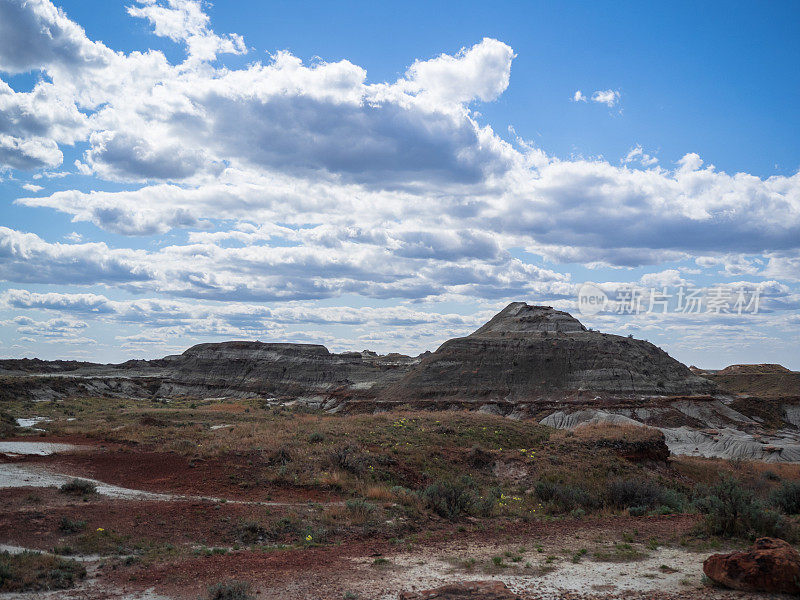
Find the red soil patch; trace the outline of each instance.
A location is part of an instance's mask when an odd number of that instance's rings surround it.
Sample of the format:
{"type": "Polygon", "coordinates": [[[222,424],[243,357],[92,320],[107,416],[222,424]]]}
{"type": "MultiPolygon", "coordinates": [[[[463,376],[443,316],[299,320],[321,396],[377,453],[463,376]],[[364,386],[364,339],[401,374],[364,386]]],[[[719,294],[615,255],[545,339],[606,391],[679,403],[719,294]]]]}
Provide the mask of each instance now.
{"type": "MultiPolygon", "coordinates": [[[[175,453],[150,451],[128,448],[117,444],[97,445],[91,450],[44,456],[30,456],[19,459],[25,462],[45,465],[54,471],[77,477],[85,477],[128,488],[156,492],[198,496],[211,496],[229,499],[286,502],[322,502],[336,501],[341,498],[334,493],[313,489],[287,487],[268,482],[265,467],[257,465],[261,457],[249,457],[245,455],[228,455],[220,458],[194,459],[175,453]]],[[[84,444],[88,440],[72,438],[69,443],[84,444]]],[[[49,442],[58,440],[49,437],[36,439],[49,442]]]]}
{"type": "Polygon", "coordinates": [[[63,517],[86,522],[85,532],[91,532],[101,528],[127,538],[132,542],[170,543],[176,545],[191,543],[228,546],[235,543],[238,528],[242,522],[265,517],[264,506],[190,501],[130,501],[110,499],[98,496],[85,501],[61,494],[53,489],[16,488],[0,490],[0,539],[3,543],[48,550],[57,545],[69,545],[76,535],[60,531],[59,526],[63,517]]]}

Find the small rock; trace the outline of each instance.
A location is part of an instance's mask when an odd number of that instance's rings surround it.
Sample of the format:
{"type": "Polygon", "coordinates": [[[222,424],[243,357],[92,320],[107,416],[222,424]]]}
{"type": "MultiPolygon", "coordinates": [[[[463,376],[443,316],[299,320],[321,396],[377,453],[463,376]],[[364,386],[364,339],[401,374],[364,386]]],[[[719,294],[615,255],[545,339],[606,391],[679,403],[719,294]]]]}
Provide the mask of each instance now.
{"type": "Polygon", "coordinates": [[[728,588],[745,591],[754,591],[776,593],[800,594],[800,554],[785,541],[774,538],[758,538],[748,551],[725,554],[714,554],[704,561],[703,572],[713,581],[728,588]]]}
{"type": "Polygon", "coordinates": [[[401,592],[398,600],[524,600],[519,596],[513,593],[504,583],[497,581],[472,581],[449,584],[433,589],[417,592],[401,592]]]}

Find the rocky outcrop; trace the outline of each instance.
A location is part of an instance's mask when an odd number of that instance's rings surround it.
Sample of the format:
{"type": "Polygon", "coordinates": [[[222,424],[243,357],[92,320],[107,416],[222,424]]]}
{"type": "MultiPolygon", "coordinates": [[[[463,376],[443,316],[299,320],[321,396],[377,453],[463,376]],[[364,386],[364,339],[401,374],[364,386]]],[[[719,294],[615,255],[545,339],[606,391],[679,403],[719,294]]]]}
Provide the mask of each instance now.
{"type": "Polygon", "coordinates": [[[786,593],[796,595],[800,594],[800,554],[783,540],[772,538],[759,538],[748,551],[728,554],[716,554],[709,557],[703,564],[703,571],[708,578],[723,586],[733,589],[751,592],[786,593]]]}
{"type": "Polygon", "coordinates": [[[643,401],[638,406],[622,405],[554,410],[540,420],[542,424],[561,429],[574,429],[582,426],[600,424],[649,426],[659,429],[664,435],[666,444],[672,454],[716,458],[752,460],[767,462],[800,462],[800,430],[788,419],[783,423],[784,429],[778,431],[764,427],[757,421],[733,409],[717,398],[698,398],[693,400],[685,399],[663,399],[643,401]]]}
{"type": "Polygon", "coordinates": [[[665,442],[665,434],[656,428],[626,424],[597,423],[579,426],[575,431],[575,436],[590,447],[610,449],[626,460],[639,463],[665,463],[670,455],[670,451],[665,442]]]}
{"type": "Polygon", "coordinates": [[[714,392],[714,384],[694,374],[684,365],[653,344],[641,340],[587,330],[580,322],[567,313],[543,306],[530,306],[524,303],[512,303],[485,325],[467,337],[449,340],[433,353],[423,358],[418,366],[385,391],[388,397],[411,399],[459,399],[523,401],[552,398],[572,394],[611,396],[696,395],[714,392]]]}
{"type": "Polygon", "coordinates": [[[437,588],[418,592],[401,592],[398,600],[524,600],[521,596],[514,593],[503,583],[499,581],[470,581],[468,582],[448,584],[437,588]]]}

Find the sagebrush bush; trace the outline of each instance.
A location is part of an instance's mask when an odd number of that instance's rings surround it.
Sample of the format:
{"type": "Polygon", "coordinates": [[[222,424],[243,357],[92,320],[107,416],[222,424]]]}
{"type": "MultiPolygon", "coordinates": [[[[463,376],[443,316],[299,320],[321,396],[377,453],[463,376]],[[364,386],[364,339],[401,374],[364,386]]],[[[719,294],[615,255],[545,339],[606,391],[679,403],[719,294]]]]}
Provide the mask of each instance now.
{"type": "Polygon", "coordinates": [[[303,525],[298,519],[291,517],[282,517],[271,524],[267,530],[267,535],[270,540],[279,541],[287,537],[295,538],[300,535],[303,529],[303,525]]]}
{"type": "Polygon", "coordinates": [[[208,588],[207,595],[207,600],[253,600],[255,596],[252,591],[252,585],[248,582],[232,580],[215,584],[208,588]]]}
{"type": "Polygon", "coordinates": [[[285,466],[292,462],[293,458],[290,449],[286,447],[280,447],[269,456],[266,463],[271,466],[285,466]]]}
{"type": "Polygon", "coordinates": [[[488,516],[494,508],[495,500],[491,497],[484,498],[480,496],[475,482],[470,476],[466,475],[454,481],[443,481],[430,484],[422,493],[422,497],[430,509],[440,516],[451,520],[455,520],[464,515],[481,516],[488,516]]]}
{"type": "Polygon", "coordinates": [[[648,511],[648,506],[631,506],[628,510],[630,515],[636,517],[645,515],[648,511]]]}
{"type": "Polygon", "coordinates": [[[346,500],[345,507],[352,514],[361,518],[365,519],[375,512],[377,508],[375,504],[360,498],[346,500]]]}
{"type": "Polygon", "coordinates": [[[698,511],[705,515],[704,527],[708,534],[734,538],[739,537],[752,538],[762,536],[779,537],[785,539],[793,539],[794,533],[790,523],[777,512],[767,507],[757,499],[751,490],[744,488],[740,482],[731,476],[725,475],[712,487],[700,486],[695,504],[698,511]]]}
{"type": "Polygon", "coordinates": [[[800,482],[796,481],[784,481],[780,487],[774,490],[770,496],[770,502],[782,512],[789,515],[800,514],[800,482]]]}
{"type": "Polygon", "coordinates": [[[535,487],[536,494],[542,501],[553,503],[562,510],[569,513],[577,508],[593,509],[598,508],[603,504],[598,497],[585,489],[575,485],[569,485],[556,483],[545,481],[538,481],[535,487]]]}
{"type": "Polygon", "coordinates": [[[65,483],[60,486],[60,492],[65,493],[79,495],[91,495],[97,493],[96,484],[90,481],[79,479],[74,479],[65,483]]]}
{"type": "Polygon", "coordinates": [[[676,512],[683,509],[686,501],[685,497],[674,490],[662,487],[648,480],[634,479],[618,480],[610,482],[608,486],[608,500],[610,505],[619,508],[639,508],[644,507],[648,509],[663,508],[676,512]]]}
{"type": "Polygon", "coordinates": [[[608,484],[608,493],[609,503],[613,506],[620,508],[638,507],[642,506],[651,507],[660,504],[661,494],[661,488],[648,480],[629,479],[627,480],[619,480],[613,481],[608,484]]]}
{"type": "Polygon", "coordinates": [[[346,445],[333,449],[329,455],[331,464],[335,467],[355,475],[359,475],[365,473],[370,465],[370,457],[361,451],[357,446],[351,445],[346,445]]]}
{"type": "Polygon", "coordinates": [[[65,533],[76,533],[81,531],[86,528],[87,523],[86,521],[78,520],[74,520],[64,516],[61,520],[59,524],[59,530],[65,533]]]}

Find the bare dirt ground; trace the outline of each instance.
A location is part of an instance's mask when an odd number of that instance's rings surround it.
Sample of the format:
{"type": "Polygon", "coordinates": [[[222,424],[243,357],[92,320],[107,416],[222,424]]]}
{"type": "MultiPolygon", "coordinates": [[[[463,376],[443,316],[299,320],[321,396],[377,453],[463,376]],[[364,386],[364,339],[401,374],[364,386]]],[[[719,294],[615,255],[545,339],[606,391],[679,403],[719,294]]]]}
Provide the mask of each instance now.
{"type": "Polygon", "coordinates": [[[98,494],[80,497],[64,494],[52,487],[11,487],[0,490],[0,544],[46,551],[74,544],[88,566],[88,578],[73,590],[8,596],[16,598],[61,598],[194,599],[202,596],[208,585],[229,579],[250,580],[262,599],[340,599],[385,600],[397,598],[400,591],[426,589],[454,581],[497,578],[526,598],[770,598],[774,596],[737,593],[708,587],[702,580],[702,562],[713,550],[685,545],[699,517],[690,514],[648,517],[596,516],[495,523],[485,523],[475,519],[456,524],[432,517],[414,528],[416,532],[400,540],[376,533],[370,537],[345,535],[325,544],[264,545],[236,541],[241,525],[264,515],[296,514],[297,510],[320,511],[343,500],[337,493],[277,485],[242,486],[243,474],[248,466],[247,454],[225,461],[215,458],[192,461],[183,456],[76,437],[39,437],[35,441],[77,444],[81,449],[44,455],[0,455],[1,464],[40,469],[51,473],[93,479],[129,489],[177,496],[168,500],[122,499],[98,494]],[[200,495],[217,497],[215,501],[185,498],[200,495]],[[286,506],[264,506],[258,502],[285,502],[286,506]],[[63,523],[83,523],[76,532],[63,523]]]}

